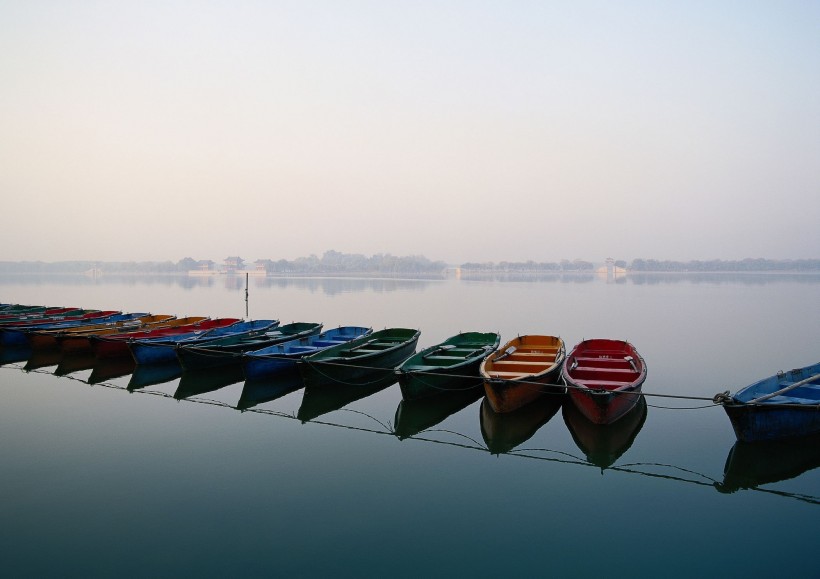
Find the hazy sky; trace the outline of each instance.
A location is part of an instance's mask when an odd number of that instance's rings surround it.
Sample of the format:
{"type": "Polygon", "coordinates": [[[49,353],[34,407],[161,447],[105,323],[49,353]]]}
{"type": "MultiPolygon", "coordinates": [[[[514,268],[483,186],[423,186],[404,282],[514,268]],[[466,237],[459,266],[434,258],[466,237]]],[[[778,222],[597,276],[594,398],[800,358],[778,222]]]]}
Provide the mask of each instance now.
{"type": "Polygon", "coordinates": [[[446,261],[670,258],[820,258],[820,1],[549,2],[545,1],[144,1],[140,2],[0,0],[0,260],[140,260],[193,258],[293,258],[330,249],[353,253],[421,254],[446,261]]]}

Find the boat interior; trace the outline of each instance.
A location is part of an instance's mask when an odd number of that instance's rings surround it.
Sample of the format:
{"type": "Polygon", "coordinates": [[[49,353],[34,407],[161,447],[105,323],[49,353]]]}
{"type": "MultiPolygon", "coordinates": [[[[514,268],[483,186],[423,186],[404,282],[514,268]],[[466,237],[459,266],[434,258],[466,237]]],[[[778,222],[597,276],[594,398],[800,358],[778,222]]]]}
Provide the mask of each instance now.
{"type": "Polygon", "coordinates": [[[502,352],[487,360],[484,371],[493,377],[504,378],[513,378],[533,375],[541,373],[547,370],[554,364],[562,349],[559,343],[553,344],[530,344],[523,346],[511,346],[502,352]]]}
{"type": "Polygon", "coordinates": [[[456,345],[443,345],[421,356],[425,365],[439,367],[448,367],[481,354],[487,352],[487,344],[477,342],[473,343],[467,342],[456,345]]]}
{"type": "MultiPolygon", "coordinates": [[[[789,391],[786,394],[775,396],[764,401],[775,404],[804,404],[817,405],[820,401],[820,385],[814,385],[809,384],[801,386],[789,391]]],[[[781,384],[782,387],[786,387],[790,384],[781,384]]]]}
{"type": "Polygon", "coordinates": [[[597,352],[593,351],[586,351],[580,356],[574,356],[569,362],[568,374],[581,385],[608,390],[613,390],[631,385],[635,381],[640,377],[641,372],[634,358],[627,353],[614,353],[610,351],[597,352]]]}
{"type": "Polygon", "coordinates": [[[375,338],[360,345],[338,352],[338,355],[342,357],[356,357],[379,352],[390,349],[407,342],[407,338],[401,337],[392,338],[390,337],[375,338]]]}

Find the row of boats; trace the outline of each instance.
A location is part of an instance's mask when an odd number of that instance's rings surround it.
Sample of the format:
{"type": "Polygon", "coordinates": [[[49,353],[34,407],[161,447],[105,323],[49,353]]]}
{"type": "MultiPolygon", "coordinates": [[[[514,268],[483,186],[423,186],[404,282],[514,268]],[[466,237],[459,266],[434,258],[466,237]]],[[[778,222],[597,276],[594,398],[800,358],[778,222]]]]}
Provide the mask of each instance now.
{"type": "MultiPolygon", "coordinates": [[[[0,345],[92,353],[97,360],[127,356],[142,367],[178,362],[184,370],[199,371],[226,366],[240,367],[246,381],[299,376],[302,385],[320,387],[364,387],[398,380],[404,400],[408,401],[482,387],[490,409],[497,414],[511,413],[544,396],[567,393],[573,405],[591,424],[608,425],[623,419],[644,398],[641,391],[647,375],[646,362],[630,342],[611,339],[591,339],[580,342],[567,354],[562,338],[546,335],[520,335],[500,347],[500,335],[490,332],[463,332],[416,353],[420,331],[406,328],[388,328],[377,331],[362,326],[344,326],[324,331],[320,323],[297,322],[280,325],[279,321],[175,316],[0,304],[0,345]]],[[[728,392],[715,396],[715,402],[723,405],[739,440],[750,441],[797,437],[820,432],[820,363],[759,381],[731,396],[728,392]]]]}
{"type": "Polygon", "coordinates": [[[306,385],[367,384],[397,374],[404,400],[412,400],[455,390],[470,389],[483,383],[490,406],[497,413],[512,412],[546,394],[564,393],[571,384],[570,394],[578,409],[593,423],[608,424],[619,419],[637,403],[646,374],[646,363],[631,344],[617,340],[584,340],[567,357],[564,342],[557,336],[533,335],[518,336],[499,349],[500,335],[490,332],[463,332],[416,353],[420,331],[406,328],[388,328],[377,331],[362,326],[344,326],[325,331],[319,323],[298,322],[282,325],[271,319],[245,321],[235,318],[176,318],[170,315],[130,314],[108,311],[75,311],[49,308],[34,312],[10,307],[0,313],[0,342],[5,345],[58,348],[66,352],[92,351],[98,359],[131,355],[137,365],[163,364],[177,359],[184,370],[198,370],[239,363],[247,380],[298,371],[306,385]]]}

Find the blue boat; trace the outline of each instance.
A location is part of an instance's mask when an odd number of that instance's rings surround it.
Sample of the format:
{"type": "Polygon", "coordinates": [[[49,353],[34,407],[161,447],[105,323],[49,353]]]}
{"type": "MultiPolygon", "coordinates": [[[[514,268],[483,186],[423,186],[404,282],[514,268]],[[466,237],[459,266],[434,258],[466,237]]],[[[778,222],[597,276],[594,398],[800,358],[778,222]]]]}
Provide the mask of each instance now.
{"type": "Polygon", "coordinates": [[[177,345],[176,354],[185,371],[200,370],[221,366],[234,365],[238,367],[241,363],[243,352],[252,351],[282,343],[304,338],[318,334],[322,328],[322,323],[295,322],[274,327],[263,333],[254,332],[231,335],[216,339],[207,339],[203,344],[200,339],[190,342],[184,341],[177,345]]]}
{"type": "Polygon", "coordinates": [[[820,362],[806,367],[779,373],[750,385],[742,389],[732,396],[727,392],[715,396],[715,402],[721,403],[731,422],[738,440],[748,442],[793,438],[820,433],[820,362]]]}
{"type": "Polygon", "coordinates": [[[179,344],[183,343],[188,344],[193,343],[204,344],[223,337],[242,334],[253,335],[261,335],[274,328],[279,324],[278,320],[255,320],[246,322],[238,321],[224,326],[202,331],[197,331],[161,337],[136,340],[128,342],[128,347],[134,359],[137,364],[160,364],[177,360],[176,349],[179,344]]]}
{"type": "Polygon", "coordinates": [[[342,326],[324,332],[320,334],[278,344],[257,350],[244,353],[242,360],[243,369],[246,379],[254,380],[289,371],[296,371],[298,360],[306,355],[313,354],[327,348],[348,342],[353,339],[371,334],[372,329],[358,326],[342,326]]]}

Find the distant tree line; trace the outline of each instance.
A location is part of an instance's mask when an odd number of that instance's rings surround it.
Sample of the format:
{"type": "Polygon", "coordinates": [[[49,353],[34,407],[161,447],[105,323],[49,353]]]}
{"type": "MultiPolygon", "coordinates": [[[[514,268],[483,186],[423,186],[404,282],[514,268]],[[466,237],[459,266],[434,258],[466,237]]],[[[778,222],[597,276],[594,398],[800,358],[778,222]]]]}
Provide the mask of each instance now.
{"type": "Polygon", "coordinates": [[[164,261],[160,262],[149,261],[137,262],[65,261],[54,262],[32,261],[22,261],[18,262],[4,261],[0,263],[0,274],[9,273],[78,274],[96,269],[100,269],[107,273],[135,274],[178,273],[187,273],[189,268],[179,262],[164,261]]]}
{"type": "MultiPolygon", "coordinates": [[[[261,264],[268,273],[297,274],[350,274],[359,273],[383,275],[408,274],[443,274],[447,266],[444,262],[430,260],[423,256],[394,256],[390,254],[377,254],[369,257],[359,254],[346,254],[332,250],[326,252],[320,257],[312,255],[291,260],[260,260],[250,267],[261,264]]],[[[40,261],[0,262],[0,274],[21,273],[78,274],[98,269],[111,274],[187,274],[189,270],[206,269],[219,269],[219,264],[211,260],[196,260],[190,257],[186,257],[176,262],[167,261],[159,262],[148,261],[142,262],[78,261],[44,262],[40,261]]]]}
{"type": "MultiPolygon", "coordinates": [[[[613,266],[636,272],[815,272],[820,271],[820,259],[784,260],[775,260],[759,258],[748,258],[741,260],[705,260],[679,261],[647,259],[635,259],[630,264],[623,260],[613,260],[613,266]]],[[[552,272],[587,272],[595,269],[593,263],[577,259],[572,261],[564,260],[557,262],[536,262],[531,260],[523,262],[468,262],[461,265],[462,270],[473,272],[531,272],[535,273],[552,272]]]]}
{"type": "Polygon", "coordinates": [[[315,274],[319,273],[340,274],[366,273],[371,274],[442,274],[447,266],[443,261],[432,261],[423,256],[394,256],[390,254],[378,254],[368,257],[361,254],[347,254],[332,250],[328,250],[320,257],[313,255],[306,257],[301,257],[291,261],[283,259],[277,260],[261,260],[260,262],[268,273],[281,274],[315,274]]]}
{"type": "Polygon", "coordinates": [[[559,262],[535,262],[531,260],[524,262],[514,262],[502,261],[497,263],[493,262],[469,262],[465,263],[460,266],[462,270],[481,272],[587,272],[594,269],[594,263],[577,259],[571,261],[567,260],[563,260],[559,262]]]}
{"type": "Polygon", "coordinates": [[[696,260],[684,262],[680,261],[645,259],[634,259],[628,269],[637,272],[792,272],[809,271],[813,272],[820,271],[820,259],[784,260],[774,260],[759,258],[749,258],[741,260],[708,260],[704,261],[696,260]]]}

